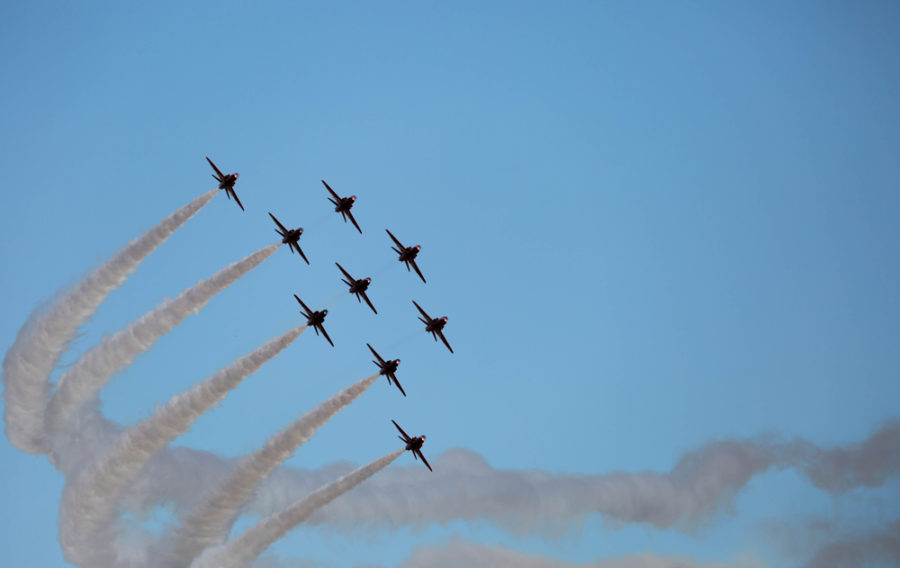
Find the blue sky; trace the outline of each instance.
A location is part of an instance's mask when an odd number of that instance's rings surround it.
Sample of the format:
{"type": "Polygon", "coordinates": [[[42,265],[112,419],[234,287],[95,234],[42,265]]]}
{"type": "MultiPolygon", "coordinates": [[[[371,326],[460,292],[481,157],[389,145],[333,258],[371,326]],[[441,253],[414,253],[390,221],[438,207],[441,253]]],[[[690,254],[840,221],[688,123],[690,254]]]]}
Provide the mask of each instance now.
{"type": "MultiPolygon", "coordinates": [[[[103,306],[63,361],[219,268],[275,241],[267,211],[306,229],[302,242],[311,267],[282,250],[216,298],[115,379],[102,394],[105,416],[127,424],[146,416],[161,402],[300,321],[291,293],[330,310],[327,325],[337,347],[306,333],[176,443],[232,456],[247,453],[302,412],[373,370],[365,343],[403,361],[398,375],[409,395],[405,400],[382,380],[317,434],[289,463],[310,468],[340,460],[364,463],[395,448],[389,417],[428,437],[428,457],[458,446],[479,452],[496,468],[591,474],[670,470],[684,453],[715,440],[774,432],[828,446],[858,442],[897,414],[900,397],[900,247],[898,7],[889,3],[754,3],[528,4],[516,3],[260,5],[233,3],[81,6],[7,5],[0,27],[3,77],[0,148],[5,212],[0,249],[4,270],[0,345],[9,346],[31,310],[169,213],[213,186],[204,156],[241,175],[237,188],[245,213],[220,195],[163,246],[103,306]],[[410,244],[421,244],[426,286],[395,261],[385,227],[410,244]],[[371,276],[376,316],[343,292],[334,260],[357,276],[371,276]],[[435,316],[446,315],[453,356],[421,332],[411,298],[435,316]],[[320,178],[343,194],[356,194],[361,236],[331,211],[320,178]]],[[[302,528],[275,549],[278,554],[349,565],[366,560],[396,566],[417,546],[445,542],[454,532],[474,541],[581,562],[630,553],[681,554],[722,563],[746,553],[780,564],[784,559],[765,529],[778,518],[798,525],[823,517],[850,533],[895,520],[898,484],[831,497],[788,469],[757,476],[725,510],[690,534],[633,524],[616,530],[597,515],[559,539],[514,537],[486,523],[357,534],[302,528]]],[[[43,456],[30,456],[2,443],[0,535],[11,565],[65,566],[55,534],[62,479],[43,456]]],[[[812,552],[786,560],[801,566],[812,552]]]]}

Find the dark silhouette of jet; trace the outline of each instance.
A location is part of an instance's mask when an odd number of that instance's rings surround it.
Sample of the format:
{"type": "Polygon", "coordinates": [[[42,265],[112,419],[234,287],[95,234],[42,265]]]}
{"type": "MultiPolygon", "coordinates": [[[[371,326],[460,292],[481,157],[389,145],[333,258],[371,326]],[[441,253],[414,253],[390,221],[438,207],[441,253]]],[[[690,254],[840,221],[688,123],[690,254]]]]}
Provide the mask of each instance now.
{"type": "Polygon", "coordinates": [[[348,217],[354,226],[361,234],[363,233],[354,218],[351,211],[357,196],[341,197],[323,180],[321,180],[323,184],[332,196],[328,200],[335,205],[335,211],[340,213],[345,223],[348,217]]]}
{"type": "Polygon", "coordinates": [[[269,215],[278,227],[275,231],[282,237],[282,243],[289,244],[289,247],[292,253],[296,250],[307,264],[310,264],[307,258],[299,246],[299,239],[303,232],[303,228],[298,228],[289,230],[282,225],[273,214],[269,213],[269,215]]]}
{"type": "Polygon", "coordinates": [[[339,263],[335,262],[336,265],[346,278],[342,278],[342,282],[349,286],[349,292],[355,295],[360,303],[363,298],[376,315],[377,312],[367,295],[366,291],[371,282],[371,278],[357,279],[353,278],[339,263]]]}
{"type": "Polygon", "coordinates": [[[211,176],[219,182],[218,189],[224,189],[228,198],[233,197],[241,209],[244,210],[244,208],[236,194],[234,188],[235,183],[239,176],[239,173],[227,174],[228,175],[223,174],[211,160],[207,156],[206,159],[215,172],[216,173],[211,176]]]}
{"type": "Polygon", "coordinates": [[[429,470],[429,471],[433,471],[431,467],[428,463],[421,450],[421,448],[425,441],[426,437],[427,436],[423,435],[416,437],[410,437],[393,419],[393,423],[402,435],[403,436],[398,436],[406,445],[404,450],[412,451],[414,458],[420,458],[429,470]]]}
{"type": "Polygon", "coordinates": [[[385,361],[374,349],[371,345],[367,343],[367,346],[376,358],[373,362],[380,368],[380,375],[385,375],[389,383],[393,382],[404,396],[406,395],[404,390],[398,381],[395,374],[400,362],[399,359],[385,361]]]}
{"type": "Polygon", "coordinates": [[[414,301],[412,301],[423,317],[419,317],[420,321],[426,324],[425,331],[431,333],[437,342],[438,335],[451,353],[453,353],[453,350],[449,344],[442,331],[448,320],[447,316],[439,318],[432,318],[414,301]]]}
{"type": "Polygon", "coordinates": [[[300,299],[296,294],[293,295],[302,308],[301,312],[307,319],[307,325],[313,326],[314,330],[317,335],[321,332],[332,347],[335,346],[324,328],[323,323],[328,312],[327,309],[319,311],[313,311],[305,304],[300,299]]]}
{"type": "Polygon", "coordinates": [[[390,231],[386,229],[387,233],[396,245],[396,247],[391,247],[399,256],[398,260],[405,263],[408,270],[412,267],[425,284],[426,281],[415,261],[416,258],[421,249],[419,245],[409,247],[405,247],[390,231]]]}

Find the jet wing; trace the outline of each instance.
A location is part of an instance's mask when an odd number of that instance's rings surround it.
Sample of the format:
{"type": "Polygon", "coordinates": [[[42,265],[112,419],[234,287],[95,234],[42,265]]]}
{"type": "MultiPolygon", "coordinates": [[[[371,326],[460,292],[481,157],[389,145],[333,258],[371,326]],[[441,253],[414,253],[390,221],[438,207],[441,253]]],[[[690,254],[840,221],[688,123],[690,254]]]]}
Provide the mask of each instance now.
{"type": "Polygon", "coordinates": [[[391,421],[392,421],[395,426],[404,437],[404,441],[407,441],[411,439],[405,431],[392,419],[391,421]]]}
{"type": "Polygon", "coordinates": [[[384,359],[374,350],[371,345],[367,343],[366,345],[382,365],[386,363],[384,359]]]}
{"type": "Polygon", "coordinates": [[[412,259],[408,261],[412,266],[415,271],[420,278],[422,279],[423,283],[427,283],[425,279],[415,261],[415,259],[412,259]]]}
{"type": "Polygon", "coordinates": [[[308,265],[310,264],[308,259],[300,247],[298,243],[294,242],[290,244],[293,246],[291,247],[295,247],[297,251],[304,260],[308,265]]]}
{"type": "Polygon", "coordinates": [[[414,300],[412,301],[418,310],[427,320],[431,321],[433,319],[417,304],[414,300]]]}
{"type": "Polygon", "coordinates": [[[377,311],[369,299],[365,291],[362,292],[360,292],[360,294],[367,304],[372,310],[377,315],[377,311]]]}
{"type": "Polygon", "coordinates": [[[397,387],[403,395],[406,398],[406,394],[396,377],[389,376],[389,383],[392,378],[393,382],[397,387]]]}
{"type": "Polygon", "coordinates": [[[343,274],[348,280],[353,281],[357,280],[354,278],[344,269],[342,267],[339,263],[335,262],[336,265],[343,274]]]}
{"type": "Polygon", "coordinates": [[[303,303],[301,299],[295,294],[294,295],[294,296],[297,301],[302,307],[305,313],[306,317],[310,317],[312,314],[312,312],[305,303],[303,303]]]}
{"type": "Polygon", "coordinates": [[[421,451],[422,450],[413,450],[423,462],[429,470],[433,472],[433,470],[421,451]]]}
{"type": "Polygon", "coordinates": [[[442,341],[449,350],[452,354],[453,353],[453,349],[452,348],[449,344],[442,331],[437,331],[437,333],[442,341]]]}
{"type": "Polygon", "coordinates": [[[333,191],[327,183],[323,180],[321,180],[323,184],[330,193],[335,199],[336,200],[340,201],[340,196],[333,191]]]}
{"type": "Polygon", "coordinates": [[[397,246],[402,249],[405,249],[404,245],[387,229],[386,228],[386,232],[397,246]]]}
{"type": "Polygon", "coordinates": [[[319,325],[321,326],[318,326],[324,336],[331,346],[334,347],[334,345],[328,334],[324,327],[325,326],[319,325]]]}
{"type": "Polygon", "coordinates": [[[231,188],[226,191],[232,195],[239,206],[242,210],[243,211],[245,210],[242,204],[233,188],[231,188]]]}
{"type": "Polygon", "coordinates": [[[206,157],[206,159],[210,165],[218,175],[220,179],[225,177],[224,175],[208,157],[206,157]]]}
{"type": "Polygon", "coordinates": [[[270,212],[268,213],[272,219],[281,230],[285,233],[289,232],[288,231],[277,219],[274,215],[270,212]]]}
{"type": "Polygon", "coordinates": [[[361,229],[355,220],[352,213],[348,210],[347,212],[346,210],[346,214],[349,218],[351,222],[361,235],[362,233],[361,229]]]}

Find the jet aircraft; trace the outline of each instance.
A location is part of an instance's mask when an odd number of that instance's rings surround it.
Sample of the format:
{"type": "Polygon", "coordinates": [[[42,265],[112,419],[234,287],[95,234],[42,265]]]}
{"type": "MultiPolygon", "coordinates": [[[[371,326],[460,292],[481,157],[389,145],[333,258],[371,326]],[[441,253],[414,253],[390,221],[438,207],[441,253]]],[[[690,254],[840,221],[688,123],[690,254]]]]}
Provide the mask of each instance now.
{"type": "Polygon", "coordinates": [[[362,235],[362,231],[352,215],[351,209],[355,203],[356,197],[357,196],[341,197],[323,180],[321,180],[323,184],[331,195],[328,199],[331,203],[335,205],[335,211],[340,213],[345,223],[348,217],[354,226],[362,235]]]}
{"type": "Polygon", "coordinates": [[[293,295],[302,308],[301,312],[307,319],[307,325],[313,326],[314,330],[317,335],[321,332],[332,347],[335,346],[323,326],[324,320],[328,312],[327,309],[319,311],[313,311],[295,294],[293,295]]]}
{"type": "Polygon", "coordinates": [[[432,318],[413,300],[414,305],[424,317],[419,317],[420,321],[426,324],[426,332],[431,333],[437,342],[438,335],[451,353],[453,353],[453,350],[449,344],[442,331],[448,320],[447,316],[439,318],[432,318]]]}
{"type": "Polygon", "coordinates": [[[387,228],[386,231],[397,247],[391,247],[395,252],[399,254],[398,260],[405,263],[408,270],[412,267],[425,284],[426,281],[415,261],[416,258],[421,249],[420,245],[405,247],[387,228]]]}
{"type": "Polygon", "coordinates": [[[374,349],[371,345],[367,343],[367,346],[376,358],[373,362],[380,368],[380,375],[385,375],[389,383],[393,382],[404,396],[406,395],[404,390],[397,379],[395,374],[400,362],[399,359],[385,361],[374,349]]]}
{"type": "Polygon", "coordinates": [[[414,458],[420,458],[429,470],[429,471],[433,471],[423,454],[421,448],[425,441],[426,437],[427,436],[423,435],[416,437],[411,437],[393,420],[391,421],[403,436],[397,436],[406,444],[405,449],[413,452],[414,458]]]}
{"type": "Polygon", "coordinates": [[[271,212],[268,213],[278,227],[275,231],[282,237],[282,243],[289,244],[289,247],[292,253],[296,250],[307,264],[310,264],[308,260],[299,245],[299,239],[303,232],[303,228],[298,228],[289,230],[283,226],[271,212]]]}
{"type": "Polygon", "coordinates": [[[216,173],[211,176],[219,182],[218,189],[224,189],[228,198],[233,197],[241,209],[244,210],[244,208],[236,194],[234,188],[235,183],[239,176],[239,173],[227,174],[228,175],[223,174],[211,160],[207,156],[206,159],[215,172],[216,173]]]}
{"type": "Polygon", "coordinates": [[[336,265],[346,278],[342,278],[342,282],[349,286],[349,292],[355,295],[360,303],[363,298],[376,315],[377,311],[367,296],[366,291],[371,282],[371,278],[359,279],[353,278],[339,263],[335,262],[336,265]]]}

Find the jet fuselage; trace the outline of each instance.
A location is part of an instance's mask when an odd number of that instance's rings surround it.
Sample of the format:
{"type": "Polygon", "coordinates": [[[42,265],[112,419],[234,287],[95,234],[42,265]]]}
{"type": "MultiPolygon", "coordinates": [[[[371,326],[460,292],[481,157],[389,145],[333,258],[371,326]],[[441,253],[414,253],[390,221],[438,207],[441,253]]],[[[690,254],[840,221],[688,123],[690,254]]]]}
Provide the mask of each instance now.
{"type": "Polygon", "coordinates": [[[320,311],[314,311],[310,317],[308,317],[307,325],[315,326],[321,326],[324,322],[324,320],[327,314],[327,310],[322,310],[320,311]]]}
{"type": "Polygon", "coordinates": [[[421,246],[417,245],[415,246],[407,247],[401,252],[399,256],[399,260],[403,262],[408,262],[414,260],[417,256],[421,249],[421,246]]]}
{"type": "Polygon", "coordinates": [[[426,328],[426,332],[436,333],[442,331],[448,320],[447,317],[433,319],[427,323],[426,328]]]}
{"type": "Polygon", "coordinates": [[[300,237],[303,233],[303,229],[301,228],[294,229],[288,230],[285,234],[281,243],[286,244],[292,242],[298,242],[300,237]]]}
{"type": "Polygon", "coordinates": [[[381,369],[380,374],[383,375],[391,375],[395,374],[398,368],[400,362],[399,358],[395,360],[387,360],[384,365],[381,369]]]}
{"type": "Polygon", "coordinates": [[[365,292],[369,286],[371,282],[371,278],[361,279],[355,280],[353,284],[350,285],[349,292],[355,294],[357,294],[365,292]]]}
{"type": "Polygon", "coordinates": [[[225,175],[220,182],[218,189],[229,189],[233,188],[240,174],[235,173],[225,175]]]}
{"type": "Polygon", "coordinates": [[[420,450],[425,442],[426,436],[422,435],[423,436],[413,437],[408,441],[406,445],[405,450],[411,450],[413,451],[420,450]]]}
{"type": "Polygon", "coordinates": [[[353,206],[356,200],[356,196],[350,196],[348,197],[340,197],[334,211],[338,212],[349,212],[353,206]]]}

